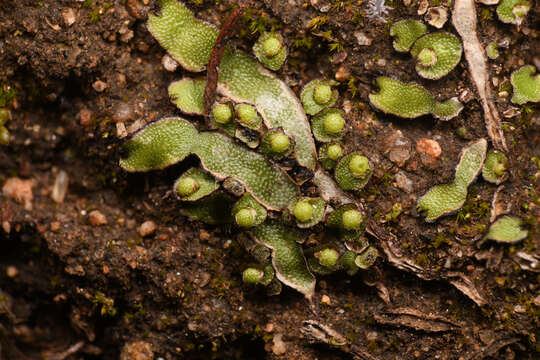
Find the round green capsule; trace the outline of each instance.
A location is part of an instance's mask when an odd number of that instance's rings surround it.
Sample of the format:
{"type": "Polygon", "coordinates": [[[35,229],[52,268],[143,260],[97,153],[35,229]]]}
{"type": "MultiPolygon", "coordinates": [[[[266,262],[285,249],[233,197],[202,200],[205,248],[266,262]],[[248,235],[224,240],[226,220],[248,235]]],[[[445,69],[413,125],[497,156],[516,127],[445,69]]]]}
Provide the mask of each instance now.
{"type": "Polygon", "coordinates": [[[334,267],[337,262],[339,258],[339,254],[336,250],[329,248],[327,248],[318,253],[318,257],[319,263],[323,266],[330,268],[334,267]]]}
{"type": "Polygon", "coordinates": [[[303,223],[307,222],[312,218],[313,214],[313,207],[309,202],[305,201],[299,201],[295,206],[293,210],[293,215],[294,215],[298,222],[303,223]]]}
{"type": "Polygon", "coordinates": [[[235,216],[235,220],[238,226],[246,228],[248,227],[252,227],[255,223],[255,217],[256,215],[254,210],[250,208],[245,208],[238,211],[235,216]]]}
{"type": "Polygon", "coordinates": [[[362,223],[363,218],[359,211],[352,209],[350,210],[344,211],[342,215],[342,221],[343,227],[347,230],[355,230],[359,229],[362,223]]]}
{"type": "Polygon", "coordinates": [[[0,126],[5,124],[7,121],[11,119],[11,113],[9,109],[6,109],[0,108],[0,126]]]}
{"type": "Polygon", "coordinates": [[[338,160],[342,155],[343,151],[342,147],[338,144],[333,144],[329,146],[327,150],[327,155],[329,159],[334,160],[338,160]]]}
{"type": "Polygon", "coordinates": [[[364,156],[360,155],[357,154],[352,156],[349,162],[349,170],[352,175],[358,177],[362,176],[368,171],[369,167],[369,163],[368,159],[364,156]]]}
{"type": "Polygon", "coordinates": [[[177,190],[178,194],[182,197],[186,197],[193,194],[194,193],[198,190],[200,185],[199,184],[196,180],[191,177],[185,177],[181,179],[180,179],[177,185],[177,190]]]}
{"type": "Polygon", "coordinates": [[[332,134],[337,134],[341,132],[343,128],[345,123],[344,119],[340,114],[334,113],[330,113],[324,118],[323,123],[323,127],[326,132],[332,134]]]}
{"type": "Polygon", "coordinates": [[[237,116],[241,122],[246,124],[251,125],[255,124],[257,120],[257,114],[255,108],[249,105],[243,104],[241,104],[236,107],[237,116]]]}
{"type": "Polygon", "coordinates": [[[263,277],[265,273],[261,270],[256,268],[248,268],[243,271],[242,278],[244,283],[251,284],[255,284],[259,282],[263,277]]]}
{"type": "Polygon", "coordinates": [[[271,136],[270,141],[271,150],[277,153],[282,153],[289,149],[290,145],[290,141],[289,139],[285,134],[281,133],[276,133],[271,136]]]}
{"type": "Polygon", "coordinates": [[[263,42],[263,51],[265,56],[269,58],[276,56],[280,51],[282,47],[282,44],[280,40],[276,37],[270,37],[263,42]]]}
{"type": "Polygon", "coordinates": [[[493,172],[498,176],[501,176],[506,172],[507,168],[506,163],[502,161],[500,161],[496,163],[493,168],[493,172]]]}
{"type": "Polygon", "coordinates": [[[437,57],[436,52],[431,49],[427,48],[423,48],[418,55],[418,60],[421,65],[425,67],[431,66],[435,64],[437,61],[437,57]]]}
{"type": "Polygon", "coordinates": [[[217,123],[224,124],[228,123],[231,121],[233,114],[231,109],[229,105],[223,104],[218,104],[214,106],[212,110],[214,118],[217,123]]]}
{"type": "Polygon", "coordinates": [[[326,104],[331,101],[332,95],[332,91],[331,87],[327,84],[320,84],[315,87],[313,91],[313,99],[317,104],[322,105],[326,104]]]}

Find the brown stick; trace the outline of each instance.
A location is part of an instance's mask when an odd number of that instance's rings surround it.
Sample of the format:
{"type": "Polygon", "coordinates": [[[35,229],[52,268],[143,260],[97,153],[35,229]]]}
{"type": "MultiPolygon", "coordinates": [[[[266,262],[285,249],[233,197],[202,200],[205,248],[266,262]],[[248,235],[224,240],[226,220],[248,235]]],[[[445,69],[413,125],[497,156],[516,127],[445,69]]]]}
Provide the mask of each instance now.
{"type": "Polygon", "coordinates": [[[234,33],[234,28],[243,12],[248,5],[248,1],[243,1],[242,4],[231,13],[221,28],[211,53],[207,69],[207,79],[203,101],[205,118],[208,120],[210,109],[214,101],[216,93],[219,71],[219,67],[227,41],[234,33]]]}

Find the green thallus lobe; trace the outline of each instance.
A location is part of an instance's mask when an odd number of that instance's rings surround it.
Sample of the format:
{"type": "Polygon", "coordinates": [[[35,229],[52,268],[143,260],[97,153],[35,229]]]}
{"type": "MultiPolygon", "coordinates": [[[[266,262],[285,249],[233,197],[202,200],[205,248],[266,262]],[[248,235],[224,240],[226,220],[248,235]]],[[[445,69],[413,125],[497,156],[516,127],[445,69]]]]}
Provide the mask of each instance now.
{"type": "Polygon", "coordinates": [[[463,205],[466,199],[468,186],[475,180],[482,167],[486,155],[487,143],[486,139],[480,139],[463,149],[456,170],[454,183],[437,185],[433,187],[417,201],[417,208],[425,212],[427,222],[432,222],[442,216],[447,215],[460,209],[463,205]]]}

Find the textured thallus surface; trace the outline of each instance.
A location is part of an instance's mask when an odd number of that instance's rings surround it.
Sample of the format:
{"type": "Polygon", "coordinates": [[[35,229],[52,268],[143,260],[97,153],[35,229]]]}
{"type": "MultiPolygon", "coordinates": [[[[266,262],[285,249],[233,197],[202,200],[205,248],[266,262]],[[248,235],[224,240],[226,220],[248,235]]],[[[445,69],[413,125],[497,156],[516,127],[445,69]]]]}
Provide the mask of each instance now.
{"type": "Polygon", "coordinates": [[[422,35],[427,32],[427,26],[422,22],[415,20],[408,19],[397,22],[393,24],[390,30],[390,35],[394,37],[393,45],[394,49],[399,52],[408,52],[415,41],[422,35]]]}
{"type": "Polygon", "coordinates": [[[411,55],[415,57],[419,54],[422,49],[427,48],[431,49],[437,54],[437,61],[433,66],[425,67],[417,62],[416,67],[417,72],[423,77],[429,79],[439,79],[447,74],[458,64],[461,59],[462,53],[462,48],[460,40],[455,36],[449,33],[443,32],[438,32],[425,35],[419,38],[414,44],[411,49],[411,55]]]}
{"type": "Polygon", "coordinates": [[[272,250],[272,261],[276,271],[276,275],[280,281],[302,293],[309,299],[313,296],[315,287],[315,278],[307,268],[307,264],[302,251],[296,240],[294,232],[288,228],[276,222],[267,222],[258,226],[251,231],[257,241],[272,250]]]}
{"type": "Polygon", "coordinates": [[[158,41],[171,55],[176,60],[187,70],[197,72],[203,71],[209,60],[213,46],[217,38],[218,32],[216,28],[212,25],[196,19],[188,8],[181,3],[175,0],[163,0],[159,2],[161,9],[158,15],[149,14],[148,21],[148,28],[153,35],[158,41]]]}

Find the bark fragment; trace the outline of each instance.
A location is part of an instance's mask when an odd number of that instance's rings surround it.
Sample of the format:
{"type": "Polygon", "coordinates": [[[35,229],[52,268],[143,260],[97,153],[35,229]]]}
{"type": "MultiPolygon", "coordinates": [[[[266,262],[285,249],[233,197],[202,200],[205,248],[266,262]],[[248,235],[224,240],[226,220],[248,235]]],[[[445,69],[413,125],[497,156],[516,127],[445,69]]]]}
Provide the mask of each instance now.
{"type": "Polygon", "coordinates": [[[508,151],[501,125],[501,119],[497,109],[491,96],[492,93],[487,66],[487,62],[484,49],[479,41],[476,30],[477,24],[476,10],[474,0],[456,0],[452,14],[452,22],[458,33],[462,38],[465,55],[472,80],[478,93],[483,110],[487,132],[495,148],[502,151],[508,151]]]}

